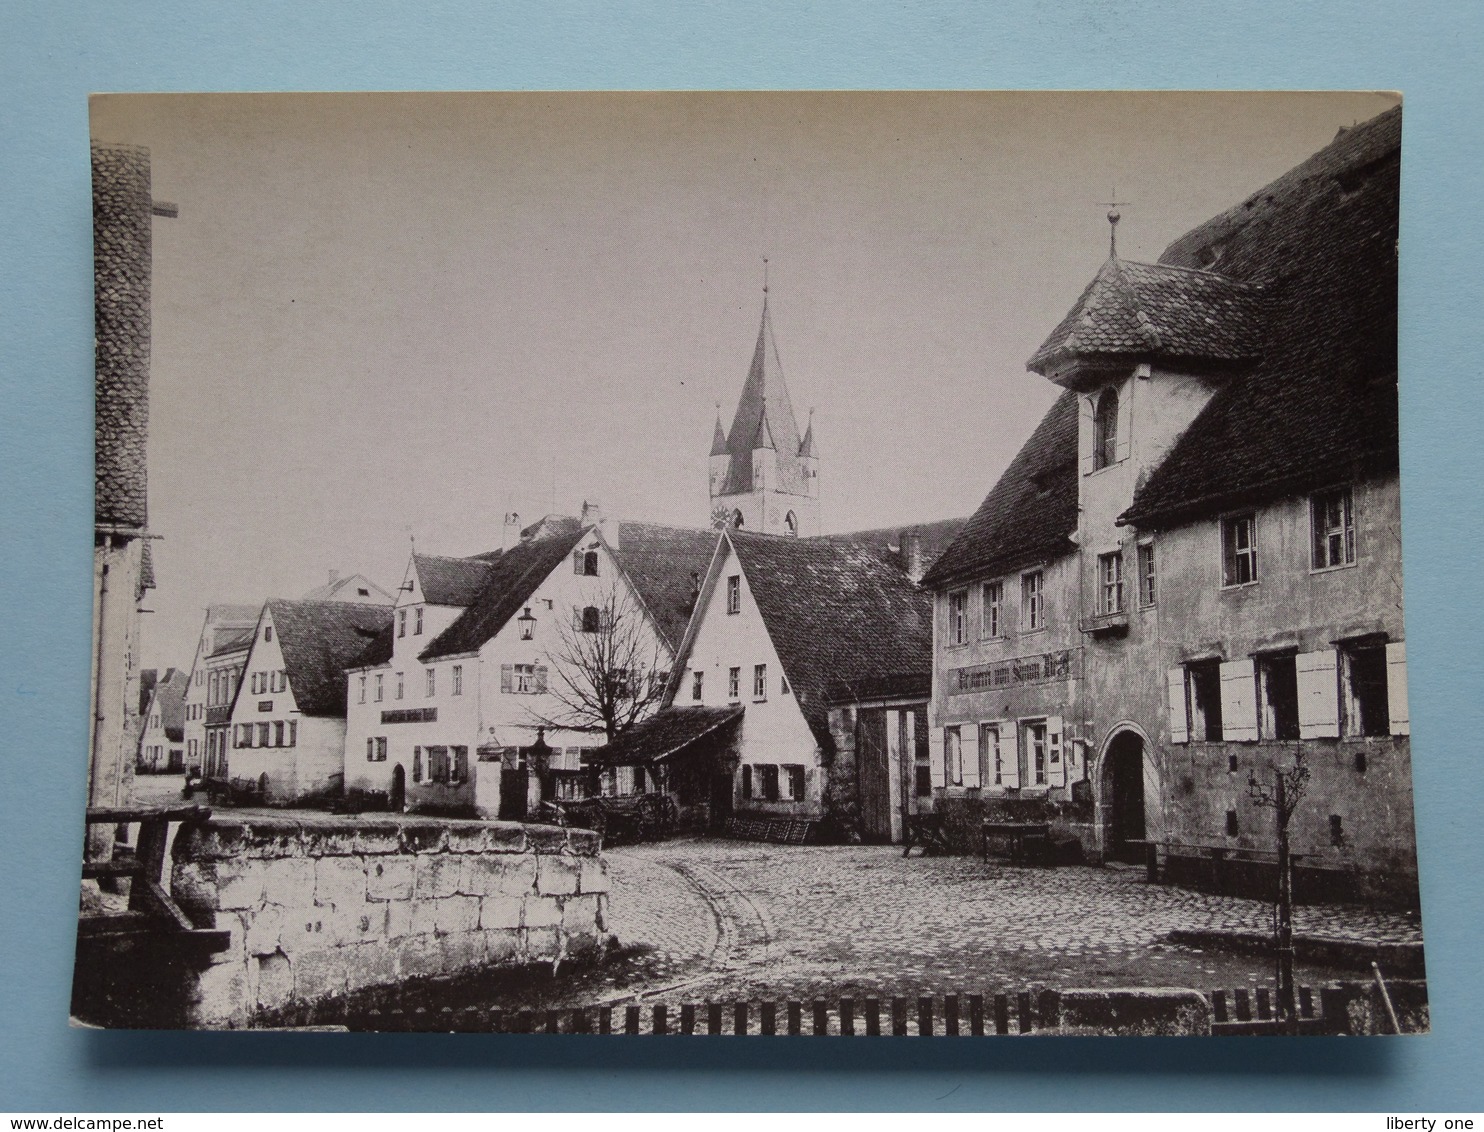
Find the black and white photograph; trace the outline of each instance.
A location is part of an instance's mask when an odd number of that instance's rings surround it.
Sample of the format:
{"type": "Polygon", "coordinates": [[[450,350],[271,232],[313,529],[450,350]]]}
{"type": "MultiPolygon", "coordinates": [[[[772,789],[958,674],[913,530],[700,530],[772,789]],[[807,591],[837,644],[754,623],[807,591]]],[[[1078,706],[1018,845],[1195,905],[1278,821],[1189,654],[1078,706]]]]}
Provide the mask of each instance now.
{"type": "Polygon", "coordinates": [[[1428,1032],[1403,610],[1398,348],[1402,103],[1394,92],[896,92],[101,94],[91,100],[96,403],[93,671],[72,1024],[83,1027],[757,1036],[1392,1035],[1428,1032]]]}

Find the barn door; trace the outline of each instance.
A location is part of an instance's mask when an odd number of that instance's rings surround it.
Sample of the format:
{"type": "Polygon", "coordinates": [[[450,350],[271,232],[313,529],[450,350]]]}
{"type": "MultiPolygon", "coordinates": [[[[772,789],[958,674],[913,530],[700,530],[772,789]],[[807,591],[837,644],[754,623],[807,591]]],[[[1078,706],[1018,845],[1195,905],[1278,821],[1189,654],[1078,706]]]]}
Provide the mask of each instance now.
{"type": "Polygon", "coordinates": [[[858,712],[856,730],[856,744],[858,799],[861,816],[861,834],[864,841],[875,843],[891,842],[893,795],[887,748],[886,713],[884,709],[863,709],[858,712]]]}

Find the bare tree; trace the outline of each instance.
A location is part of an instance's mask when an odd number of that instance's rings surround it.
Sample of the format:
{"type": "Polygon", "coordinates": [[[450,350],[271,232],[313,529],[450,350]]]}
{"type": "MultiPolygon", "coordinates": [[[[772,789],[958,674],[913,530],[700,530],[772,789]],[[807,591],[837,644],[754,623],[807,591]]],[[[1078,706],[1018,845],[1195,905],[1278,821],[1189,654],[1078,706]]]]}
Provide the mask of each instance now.
{"type": "Polygon", "coordinates": [[[536,720],[541,727],[604,733],[610,742],[660,703],[666,689],[668,656],[647,614],[626,586],[613,582],[594,606],[574,607],[569,616],[557,619],[558,644],[549,653],[553,668],[545,690],[555,702],[550,712],[536,720]]]}
{"type": "Polygon", "coordinates": [[[1255,770],[1249,774],[1249,795],[1255,805],[1275,810],[1278,848],[1278,887],[1276,897],[1274,933],[1276,942],[1279,1010],[1284,1021],[1293,1026],[1296,1018],[1294,995],[1294,958],[1292,916],[1292,872],[1289,833],[1291,819],[1305,793],[1310,775],[1301,747],[1291,767],[1284,769],[1272,763],[1272,782],[1259,781],[1255,770]]]}

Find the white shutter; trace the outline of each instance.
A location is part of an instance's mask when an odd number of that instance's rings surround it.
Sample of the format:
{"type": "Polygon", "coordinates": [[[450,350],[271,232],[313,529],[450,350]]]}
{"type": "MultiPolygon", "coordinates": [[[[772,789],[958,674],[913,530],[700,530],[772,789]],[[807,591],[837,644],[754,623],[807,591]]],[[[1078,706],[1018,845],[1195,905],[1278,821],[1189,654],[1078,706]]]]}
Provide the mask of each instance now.
{"type": "Polygon", "coordinates": [[[960,756],[962,763],[962,781],[965,788],[978,789],[981,785],[981,772],[977,723],[965,723],[960,726],[960,756]]]}
{"type": "Polygon", "coordinates": [[[1172,743],[1189,743],[1189,725],[1186,692],[1186,671],[1182,666],[1167,670],[1167,681],[1171,739],[1172,743]]]}
{"type": "Polygon", "coordinates": [[[1391,642],[1386,645],[1387,661],[1387,680],[1390,733],[1394,735],[1410,735],[1407,674],[1404,642],[1391,642]]]}
{"type": "Polygon", "coordinates": [[[1322,650],[1316,652],[1299,654],[1296,658],[1300,739],[1339,737],[1338,654],[1336,650],[1322,650]]]}
{"type": "Polygon", "coordinates": [[[1131,444],[1131,428],[1133,389],[1132,382],[1128,387],[1120,391],[1120,398],[1118,408],[1117,430],[1115,460],[1121,462],[1129,459],[1131,444]]]}
{"type": "Polygon", "coordinates": [[[1054,716],[1047,719],[1047,741],[1048,785],[1052,787],[1064,787],[1066,783],[1066,770],[1064,761],[1063,718],[1054,716]]]}
{"type": "Polygon", "coordinates": [[[1254,742],[1258,739],[1256,708],[1255,662],[1250,658],[1221,663],[1220,676],[1223,739],[1227,741],[1254,742]]]}
{"type": "Polygon", "coordinates": [[[1000,728],[1000,742],[1002,766],[1002,784],[1008,788],[1018,788],[1020,784],[1019,776],[1018,725],[1013,721],[1005,721],[1000,728]]]}
{"type": "Polygon", "coordinates": [[[945,732],[940,731],[930,736],[929,749],[930,775],[931,788],[938,789],[944,788],[946,784],[945,763],[945,751],[946,743],[945,732]]]}

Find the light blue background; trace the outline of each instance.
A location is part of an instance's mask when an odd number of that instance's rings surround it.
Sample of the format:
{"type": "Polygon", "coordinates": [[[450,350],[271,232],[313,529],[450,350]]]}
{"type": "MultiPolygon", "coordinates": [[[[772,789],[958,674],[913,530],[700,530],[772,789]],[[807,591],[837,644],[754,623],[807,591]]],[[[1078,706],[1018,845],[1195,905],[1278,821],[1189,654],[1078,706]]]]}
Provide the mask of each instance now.
{"type": "Polygon", "coordinates": [[[1482,1107],[1481,805],[1484,801],[1480,459],[1484,455],[1481,292],[1483,6],[1476,3],[1307,3],[1278,0],[844,4],[356,2],[195,4],[182,0],[59,4],[10,2],[0,7],[0,565],[7,610],[0,633],[0,1109],[111,1110],[598,1107],[1387,1109],[1482,1107]],[[1434,1033],[1409,1040],[1317,1040],[942,1042],[632,1042],[592,1039],[89,1033],[67,1029],[88,688],[92,326],[86,93],[101,90],[660,88],[1391,88],[1405,91],[1402,348],[1405,567],[1417,806],[1434,1033]]]}

